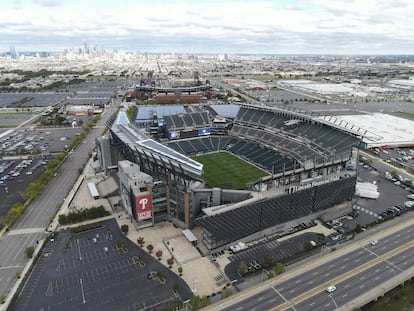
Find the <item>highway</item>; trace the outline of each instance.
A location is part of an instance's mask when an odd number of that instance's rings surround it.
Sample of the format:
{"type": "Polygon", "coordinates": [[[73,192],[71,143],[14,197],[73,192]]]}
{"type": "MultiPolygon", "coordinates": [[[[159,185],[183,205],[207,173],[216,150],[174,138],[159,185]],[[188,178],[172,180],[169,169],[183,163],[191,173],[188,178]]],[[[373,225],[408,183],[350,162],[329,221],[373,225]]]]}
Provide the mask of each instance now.
{"type": "Polygon", "coordinates": [[[368,239],[354,243],[354,248],[325,261],[319,257],[320,263],[308,267],[304,267],[301,272],[291,276],[282,277],[278,280],[272,280],[268,281],[249,293],[249,288],[243,292],[239,299],[235,296],[207,309],[212,310],[235,310],[242,311],[249,310],[253,311],[268,310],[334,310],[365,294],[369,290],[380,285],[385,282],[401,275],[414,266],[414,228],[410,222],[408,225],[379,239],[377,245],[371,245],[368,239]],[[331,285],[335,285],[337,289],[331,294],[326,293],[326,288],[331,285]]]}
{"type": "Polygon", "coordinates": [[[46,229],[66,196],[70,190],[79,175],[79,169],[83,168],[95,146],[95,138],[101,135],[105,127],[105,123],[111,115],[117,109],[116,105],[106,109],[95,127],[91,130],[87,136],[68,157],[58,171],[56,176],[52,178],[48,185],[36,200],[31,203],[24,214],[8,233],[7,235],[0,238],[0,296],[7,296],[9,292],[16,280],[16,273],[21,272],[25,266],[29,261],[25,253],[26,248],[32,246],[36,246],[36,241],[44,238],[47,234],[46,229]]]}

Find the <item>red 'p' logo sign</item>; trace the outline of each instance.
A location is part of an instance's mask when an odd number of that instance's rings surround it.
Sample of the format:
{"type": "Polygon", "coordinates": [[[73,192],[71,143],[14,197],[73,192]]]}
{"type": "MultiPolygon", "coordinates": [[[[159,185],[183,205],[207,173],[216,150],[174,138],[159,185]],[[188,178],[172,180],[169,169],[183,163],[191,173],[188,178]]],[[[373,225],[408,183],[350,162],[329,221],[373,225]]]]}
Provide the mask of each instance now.
{"type": "Polygon", "coordinates": [[[144,210],[145,210],[146,206],[147,205],[149,200],[146,198],[141,198],[143,199],[139,200],[139,204],[141,205],[141,209],[144,210]]]}

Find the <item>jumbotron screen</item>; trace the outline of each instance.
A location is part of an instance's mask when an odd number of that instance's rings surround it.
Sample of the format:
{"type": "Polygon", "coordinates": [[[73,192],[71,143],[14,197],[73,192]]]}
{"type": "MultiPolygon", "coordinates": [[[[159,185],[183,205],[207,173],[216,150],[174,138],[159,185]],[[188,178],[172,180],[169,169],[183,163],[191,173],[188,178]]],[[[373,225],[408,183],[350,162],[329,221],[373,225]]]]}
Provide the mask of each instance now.
{"type": "Polygon", "coordinates": [[[198,136],[201,136],[210,135],[211,131],[211,129],[209,128],[205,128],[201,129],[198,129],[198,136]]]}

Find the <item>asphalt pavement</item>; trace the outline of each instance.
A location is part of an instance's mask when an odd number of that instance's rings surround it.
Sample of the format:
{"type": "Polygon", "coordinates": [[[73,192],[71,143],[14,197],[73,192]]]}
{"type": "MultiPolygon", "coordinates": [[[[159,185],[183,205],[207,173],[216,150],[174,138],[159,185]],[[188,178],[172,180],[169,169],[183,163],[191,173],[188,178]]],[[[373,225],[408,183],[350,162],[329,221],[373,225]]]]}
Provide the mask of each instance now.
{"type": "Polygon", "coordinates": [[[178,304],[182,300],[189,299],[192,295],[191,289],[180,277],[122,234],[115,219],[111,219],[100,223],[100,227],[80,233],[72,233],[70,229],[59,232],[54,238],[53,242],[49,241],[45,249],[42,253],[17,301],[11,308],[16,311],[25,310],[130,310],[160,309],[164,307],[178,304]],[[176,294],[172,290],[175,285],[178,289],[176,294]],[[162,278],[157,277],[162,272],[162,278]],[[122,243],[122,247],[117,246],[122,243]]]}
{"type": "Polygon", "coordinates": [[[77,147],[68,157],[58,171],[57,174],[36,200],[30,204],[26,211],[20,219],[13,227],[6,236],[0,237],[0,296],[7,296],[12,288],[17,279],[15,274],[22,271],[24,267],[29,261],[25,253],[27,247],[32,246],[36,246],[37,241],[47,236],[46,228],[55,214],[79,175],[79,169],[83,169],[95,145],[95,138],[101,135],[105,127],[105,123],[111,115],[117,108],[113,106],[106,109],[95,127],[89,133],[84,142],[80,143],[77,147]]]}
{"type": "MultiPolygon", "coordinates": [[[[367,239],[355,243],[356,249],[352,250],[327,261],[320,259],[322,263],[312,268],[306,269],[291,277],[286,276],[280,280],[272,280],[258,288],[249,295],[248,289],[244,299],[232,298],[233,302],[226,304],[227,307],[220,306],[212,307],[211,310],[269,310],[285,303],[284,308],[288,306],[295,310],[297,306],[301,306],[301,310],[334,310],[338,306],[344,305],[391,278],[395,278],[398,274],[402,274],[413,266],[412,256],[414,252],[414,228],[410,225],[387,235],[383,232],[379,232],[385,237],[378,239],[377,245],[371,245],[367,239]],[[341,298],[334,303],[328,295],[326,288],[330,285],[335,285],[337,288],[333,295],[340,295],[341,298]],[[357,286],[358,290],[354,290],[357,286]]],[[[301,267],[307,267],[303,262],[301,267]]]]}

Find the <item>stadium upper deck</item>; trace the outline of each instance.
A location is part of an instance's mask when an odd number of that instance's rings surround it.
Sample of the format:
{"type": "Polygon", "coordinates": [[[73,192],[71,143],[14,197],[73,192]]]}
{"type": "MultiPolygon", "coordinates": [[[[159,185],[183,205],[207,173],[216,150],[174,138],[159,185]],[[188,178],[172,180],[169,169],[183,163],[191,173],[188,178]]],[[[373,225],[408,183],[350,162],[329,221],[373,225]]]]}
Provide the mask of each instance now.
{"type": "Polygon", "coordinates": [[[111,128],[111,132],[115,142],[123,153],[131,158],[135,158],[131,153],[136,152],[138,157],[142,160],[141,166],[150,170],[149,163],[150,161],[154,165],[160,165],[166,168],[173,169],[196,180],[202,180],[203,169],[203,165],[176,151],[153,140],[130,122],[125,112],[121,110],[111,128]],[[142,165],[144,163],[147,165],[142,165]]]}

